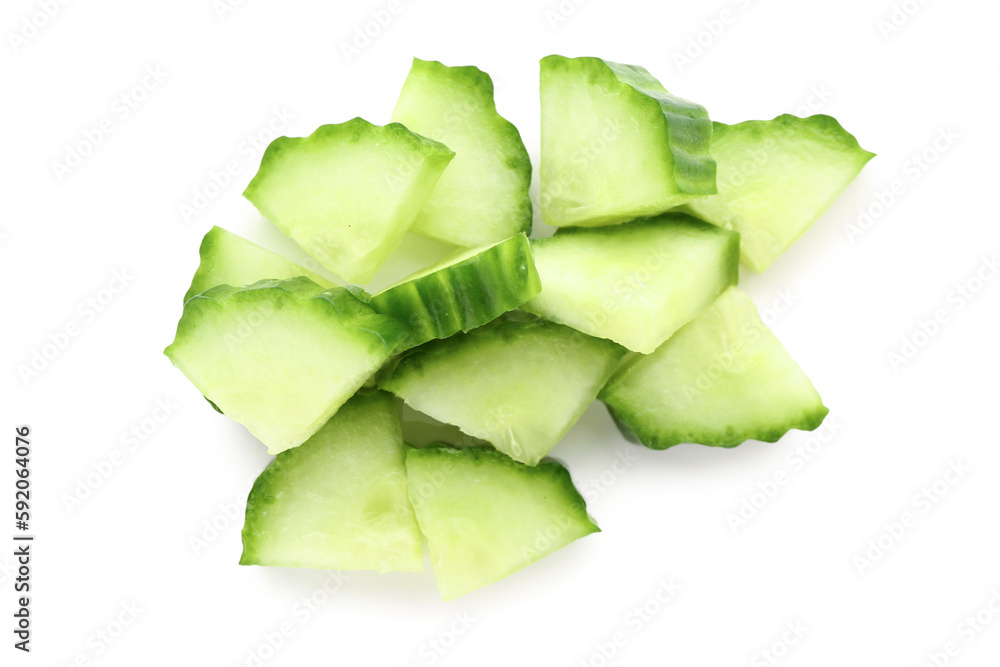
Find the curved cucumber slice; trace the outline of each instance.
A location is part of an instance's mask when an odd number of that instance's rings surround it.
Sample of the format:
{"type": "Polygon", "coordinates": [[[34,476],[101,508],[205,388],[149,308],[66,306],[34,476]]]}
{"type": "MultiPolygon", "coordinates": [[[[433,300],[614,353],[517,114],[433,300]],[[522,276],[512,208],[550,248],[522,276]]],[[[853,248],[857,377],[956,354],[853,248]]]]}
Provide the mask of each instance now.
{"type": "Polygon", "coordinates": [[[504,320],[445,340],[432,342],[403,356],[381,385],[399,396],[411,407],[440,421],[458,426],[466,434],[485,440],[518,461],[532,465],[545,456],[580,417],[610,376],[626,351],[610,341],[590,337],[563,326],[541,320],[525,322],[504,320]]]}
{"type": "Polygon", "coordinates": [[[530,159],[516,127],[497,113],[494,101],[494,87],[489,75],[475,67],[449,67],[435,61],[426,61],[415,58],[392,115],[393,121],[402,123],[414,131],[447,144],[456,153],[456,157],[442,176],[413,224],[412,231],[465,247],[484,246],[523,232],[530,233],[532,220],[532,205],[528,195],[531,173],[530,159]]]}
{"type": "Polygon", "coordinates": [[[817,115],[806,118],[784,115],[769,121],[748,121],[732,126],[716,123],[712,143],[712,152],[718,162],[718,195],[689,202],[688,208],[700,217],[714,224],[741,232],[742,262],[754,271],[763,272],[810,227],[854,179],[874,154],[862,149],[855,138],[830,116],[817,115]]]}
{"type": "Polygon", "coordinates": [[[367,282],[395,248],[419,212],[454,153],[441,144],[413,133],[398,123],[377,127],[359,117],[341,124],[322,126],[307,138],[278,137],[266,149],[259,169],[243,194],[260,212],[324,266],[352,282],[367,282]]]}
{"type": "Polygon", "coordinates": [[[332,287],[331,282],[315,273],[218,226],[214,226],[203,238],[200,248],[200,263],[184,300],[218,285],[247,286],[264,279],[282,280],[303,275],[322,287],[332,287]]]}
{"type": "Polygon", "coordinates": [[[626,436],[653,449],[663,449],[683,442],[730,447],[749,439],[774,442],[791,429],[812,430],[820,425],[828,412],[811,382],[760,318],[751,298],[733,287],[693,321],[682,328],[651,355],[633,360],[617,373],[599,395],[626,436]]]}
{"type": "Polygon", "coordinates": [[[593,226],[617,223],[638,217],[652,215],[704,195],[715,193],[715,163],[708,150],[713,128],[705,108],[672,95],[642,67],[617,64],[597,58],[569,58],[553,55],[541,60],[541,200],[543,221],[556,226],[593,226]]]}
{"type": "Polygon", "coordinates": [[[567,470],[557,462],[546,461],[535,467],[520,464],[498,452],[481,448],[457,450],[441,446],[408,450],[406,460],[410,497],[421,530],[426,537],[440,592],[444,600],[450,600],[499,580],[582,537],[600,530],[587,515],[585,502],[574,486],[567,470]]]}
{"type": "Polygon", "coordinates": [[[460,251],[440,263],[414,275],[373,297],[370,303],[377,311],[409,323],[411,333],[399,346],[397,353],[437,338],[443,338],[484,325],[506,312],[515,309],[537,294],[541,288],[527,237],[523,233],[487,248],[460,251]]]}
{"type": "Polygon", "coordinates": [[[533,241],[533,254],[543,288],[541,293],[522,307],[526,311],[575,328],[588,334],[613,340],[632,350],[647,354],[652,352],[675,331],[709,305],[729,286],[736,284],[738,277],[739,235],[680,214],[673,213],[612,227],[563,229],[551,238],[533,241]]]}
{"type": "Polygon", "coordinates": [[[417,572],[424,570],[418,528],[408,497],[404,449],[395,399],[384,391],[358,395],[344,404],[330,420],[302,445],[279,454],[256,480],[248,497],[240,564],[346,570],[408,571],[417,572]]]}
{"type": "Polygon", "coordinates": [[[359,387],[384,363],[407,332],[406,325],[393,318],[379,314],[344,288],[325,290],[303,276],[283,281],[262,281],[246,288],[219,286],[186,301],[174,342],[164,352],[210,402],[227,416],[240,423],[265,444],[271,454],[299,445],[316,432],[359,387]]]}

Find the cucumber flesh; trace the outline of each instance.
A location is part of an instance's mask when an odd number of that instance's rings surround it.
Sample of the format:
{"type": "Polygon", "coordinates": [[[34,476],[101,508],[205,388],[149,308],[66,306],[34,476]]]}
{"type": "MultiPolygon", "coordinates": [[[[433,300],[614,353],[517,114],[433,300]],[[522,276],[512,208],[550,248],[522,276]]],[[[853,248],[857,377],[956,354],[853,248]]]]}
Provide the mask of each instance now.
{"type": "Polygon", "coordinates": [[[321,428],[299,447],[280,453],[255,481],[247,502],[241,564],[342,570],[423,571],[418,525],[408,498],[405,456],[396,402],[389,393],[356,394],[321,428]]]}
{"type": "Polygon", "coordinates": [[[546,455],[581,416],[615,369],[626,350],[610,341],[594,338],[560,325],[542,320],[523,322],[504,319],[464,334],[429,343],[404,355],[381,382],[381,386],[400,396],[409,406],[442,422],[458,426],[466,434],[487,441],[517,461],[533,465],[546,455]]]}
{"type": "Polygon", "coordinates": [[[840,195],[874,155],[860,147],[856,139],[831,116],[817,115],[806,118],[783,115],[769,121],[749,121],[730,126],[716,122],[712,142],[712,152],[718,163],[718,194],[688,203],[687,208],[708,222],[740,232],[742,261],[750,269],[762,273],[805,232],[840,195]]]}
{"type": "Polygon", "coordinates": [[[521,308],[541,317],[573,327],[590,335],[613,340],[633,351],[650,354],[674,332],[708,306],[729,286],[736,284],[738,277],[739,235],[678,213],[668,214],[611,227],[560,229],[553,238],[534,240],[532,248],[543,291],[521,308]]]}
{"type": "Polygon", "coordinates": [[[437,338],[443,338],[484,325],[508,311],[515,309],[539,293],[541,288],[527,237],[523,233],[486,248],[463,250],[385,290],[372,298],[371,305],[377,311],[404,321],[410,326],[410,335],[396,348],[398,353],[437,338]]]}
{"type": "Polygon", "coordinates": [[[522,232],[531,233],[532,205],[528,193],[531,176],[531,166],[528,154],[515,126],[498,114],[495,106],[493,83],[489,75],[475,67],[448,67],[439,62],[414,59],[391,119],[423,135],[442,142],[456,152],[456,156],[440,179],[412,226],[412,231],[463,247],[477,247],[491,244],[522,232]]]}
{"type": "Polygon", "coordinates": [[[210,402],[227,416],[240,423],[267,446],[272,454],[300,445],[321,427],[354,392],[385,362],[408,331],[404,323],[378,313],[342,287],[326,290],[303,276],[283,281],[262,281],[249,287],[219,286],[186,301],[174,342],[164,352],[210,402]]]}
{"type": "Polygon", "coordinates": [[[715,192],[715,163],[709,151],[713,127],[704,107],[672,95],[642,67],[614,63],[597,58],[568,58],[552,55],[541,60],[541,201],[543,221],[554,226],[596,226],[623,222],[638,217],[649,216],[715,192]]]}
{"type": "Polygon", "coordinates": [[[731,447],[750,439],[774,443],[790,429],[813,430],[821,424],[828,411],[811,382],[770,330],[763,324],[751,299],[738,289],[730,288],[709,308],[669,339],[651,355],[632,360],[617,373],[599,394],[626,437],[653,449],[663,449],[683,442],[714,446],[731,447]]]}
{"type": "Polygon", "coordinates": [[[275,253],[268,251],[246,239],[217,226],[213,226],[203,239],[200,248],[200,263],[184,300],[218,285],[246,286],[265,279],[283,280],[303,275],[322,287],[333,287],[332,283],[321,276],[275,253]]]}
{"type": "Polygon", "coordinates": [[[413,133],[397,122],[378,127],[358,117],[341,124],[322,126],[306,138],[279,137],[267,147],[258,171],[243,194],[260,212],[324,266],[351,282],[367,282],[398,244],[417,216],[454,153],[442,144],[413,133]]]}
{"type": "Polygon", "coordinates": [[[444,600],[450,600],[499,580],[580,538],[600,530],[587,515],[585,502],[574,486],[567,470],[556,461],[546,461],[534,467],[518,463],[499,452],[483,448],[453,449],[434,446],[408,450],[406,460],[410,496],[421,531],[426,536],[440,592],[444,600]]]}

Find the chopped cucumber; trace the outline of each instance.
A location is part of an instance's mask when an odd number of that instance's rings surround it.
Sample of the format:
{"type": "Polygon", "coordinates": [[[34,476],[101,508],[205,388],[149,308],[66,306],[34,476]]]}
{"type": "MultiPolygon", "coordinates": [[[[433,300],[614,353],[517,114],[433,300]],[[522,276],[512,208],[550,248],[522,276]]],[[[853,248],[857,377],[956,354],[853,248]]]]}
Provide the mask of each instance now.
{"type": "Polygon", "coordinates": [[[359,117],[341,124],[322,126],[307,138],[280,137],[267,146],[258,171],[244,193],[260,212],[324,266],[351,282],[367,282],[395,248],[418,214],[454,153],[441,143],[416,135],[397,122],[377,127],[359,117]]]}
{"type": "Polygon", "coordinates": [[[610,376],[626,351],[610,341],[591,337],[564,326],[543,320],[523,321],[503,320],[445,340],[434,341],[403,356],[381,383],[382,387],[396,393],[410,406],[442,422],[455,425],[468,435],[488,441],[501,451],[518,461],[532,465],[545,456],[580,417],[610,376]]]}
{"type": "Polygon", "coordinates": [[[203,238],[200,248],[200,263],[184,300],[218,285],[246,286],[265,279],[281,280],[303,276],[324,287],[332,287],[330,281],[279,255],[264,249],[246,239],[215,225],[203,238]]]}
{"type": "Polygon", "coordinates": [[[384,392],[356,395],[303,445],[279,454],[256,480],[248,498],[240,564],[346,570],[408,571],[421,572],[423,567],[418,526],[408,498],[405,455],[395,398],[384,392]]]}
{"type": "Polygon", "coordinates": [[[553,55],[541,60],[541,200],[543,221],[556,226],[593,226],[617,223],[661,212],[693,199],[715,193],[715,163],[708,150],[713,128],[705,108],[672,95],[642,67],[618,64],[597,58],[569,58],[553,55]]]}
{"type": "Polygon", "coordinates": [[[447,144],[456,153],[456,157],[442,176],[412,226],[412,231],[464,247],[477,247],[491,244],[522,232],[531,233],[532,205],[528,195],[531,173],[530,159],[516,127],[496,112],[493,83],[489,75],[474,67],[449,67],[435,61],[426,61],[415,58],[392,115],[392,120],[402,123],[414,131],[447,144]]]}
{"type": "Polygon", "coordinates": [[[408,450],[406,460],[410,497],[421,530],[426,537],[440,592],[444,600],[450,600],[499,580],[580,538],[600,530],[587,515],[585,502],[574,486],[567,470],[556,461],[546,461],[534,467],[521,464],[496,451],[480,448],[458,450],[445,447],[428,447],[408,450]]]}
{"type": "Polygon", "coordinates": [[[810,227],[854,179],[874,154],[862,149],[855,138],[830,116],[816,115],[806,118],[783,114],[771,121],[749,121],[730,126],[720,123],[714,123],[712,152],[718,163],[718,195],[688,202],[688,208],[698,216],[714,224],[740,232],[742,260],[747,267],[758,272],[764,271],[810,227]]]}
{"type": "Polygon", "coordinates": [[[821,424],[828,411],[809,379],[763,322],[750,298],[736,288],[730,288],[709,308],[666,341],[655,353],[629,361],[599,394],[627,438],[657,450],[684,443],[731,447],[750,439],[774,443],[790,429],[813,430],[821,424]]]}
{"type": "Polygon", "coordinates": [[[681,214],[671,213],[612,227],[561,229],[552,238],[535,240],[532,248],[543,291],[521,308],[537,315],[572,327],[591,335],[613,340],[632,350],[646,354],[651,353],[675,331],[712,303],[728,287],[738,280],[739,235],[681,214]]]}
{"type": "Polygon", "coordinates": [[[489,247],[460,251],[436,265],[415,274],[372,298],[371,304],[377,311],[407,322],[411,333],[397,348],[397,353],[437,338],[446,338],[460,331],[467,331],[485,324],[506,312],[515,309],[537,294],[541,288],[527,237],[523,233],[489,247]]]}
{"type": "Polygon", "coordinates": [[[376,312],[344,288],[326,290],[303,276],[283,281],[266,280],[244,288],[218,286],[187,301],[173,342],[164,353],[211,402],[227,416],[244,425],[274,453],[299,445],[316,432],[359,387],[385,362],[408,332],[404,323],[376,312]]]}

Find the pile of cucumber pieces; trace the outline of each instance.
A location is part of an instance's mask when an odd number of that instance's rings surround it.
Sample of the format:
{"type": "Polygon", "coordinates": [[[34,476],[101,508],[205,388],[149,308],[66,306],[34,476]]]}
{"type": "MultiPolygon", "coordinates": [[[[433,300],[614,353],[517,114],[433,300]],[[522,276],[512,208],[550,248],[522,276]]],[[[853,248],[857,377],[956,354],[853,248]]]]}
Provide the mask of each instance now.
{"type": "Polygon", "coordinates": [[[813,430],[828,413],[814,386],[762,321],[752,301],[737,288],[738,264],[763,272],[811,226],[873,157],[830,116],[789,117],[727,125],[711,121],[703,107],[670,94],[645,69],[592,58],[549,56],[541,61],[541,216],[559,230],[549,238],[532,239],[531,164],[517,129],[496,112],[491,78],[480,70],[415,59],[389,124],[379,127],[359,118],[319,128],[306,138],[278,138],[268,147],[244,197],[342,284],[338,284],[217,226],[207,233],[174,341],[165,353],[218,411],[243,425],[277,456],[255,482],[247,502],[241,563],[283,567],[422,572],[421,534],[425,537],[442,596],[448,600],[490,584],[598,529],[563,464],[545,458],[596,397],[605,403],[626,438],[656,450],[687,442],[729,448],[750,439],[774,443],[790,429],[813,430]],[[374,295],[350,283],[367,283],[409,230],[453,244],[456,254],[374,295]],[[403,443],[398,400],[489,445],[460,448],[438,443],[416,449],[403,443]]]}

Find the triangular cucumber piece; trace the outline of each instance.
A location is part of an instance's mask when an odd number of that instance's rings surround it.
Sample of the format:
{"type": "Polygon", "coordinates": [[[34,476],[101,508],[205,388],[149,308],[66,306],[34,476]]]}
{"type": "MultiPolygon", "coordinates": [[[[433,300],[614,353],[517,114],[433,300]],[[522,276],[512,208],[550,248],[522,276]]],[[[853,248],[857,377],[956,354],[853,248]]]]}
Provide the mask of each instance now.
{"type": "Polygon", "coordinates": [[[354,392],[385,362],[408,331],[404,323],[376,312],[343,287],[326,290],[303,276],[283,281],[264,280],[249,287],[218,286],[186,301],[175,339],[164,352],[204,396],[228,417],[240,423],[265,444],[272,454],[300,445],[321,427],[354,392]]]}
{"type": "Polygon", "coordinates": [[[533,465],[546,455],[581,416],[610,376],[625,353],[624,349],[609,341],[591,337],[564,326],[543,320],[517,321],[502,319],[484,327],[443,340],[433,341],[402,356],[395,367],[381,380],[381,386],[400,396],[409,406],[442,422],[458,426],[464,433],[487,441],[516,460],[533,465]]]}
{"type": "Polygon", "coordinates": [[[811,382],[770,330],[763,324],[751,299],[733,287],[693,321],[682,328],[651,355],[635,358],[619,370],[599,395],[627,438],[656,450],[682,443],[730,447],[750,439],[774,443],[790,429],[813,430],[821,424],[828,411],[811,382]]]}
{"type": "Polygon", "coordinates": [[[277,254],[267,250],[242,237],[217,226],[213,226],[203,238],[200,248],[200,263],[184,301],[217,285],[245,286],[267,279],[283,280],[303,275],[322,287],[333,287],[332,283],[325,278],[277,254]]]}
{"type": "Polygon", "coordinates": [[[341,124],[323,125],[306,138],[278,137],[265,151],[258,171],[243,194],[260,212],[324,266],[351,282],[367,282],[398,244],[417,216],[454,153],[442,144],[415,134],[397,122],[378,127],[358,117],[341,124]]]}
{"type": "Polygon", "coordinates": [[[392,121],[402,123],[415,132],[442,142],[455,152],[456,156],[438,182],[412,226],[412,231],[463,247],[477,247],[491,244],[522,232],[531,233],[532,205],[528,194],[532,165],[517,128],[496,112],[493,83],[489,75],[473,66],[449,67],[439,62],[421,60],[415,58],[392,115],[392,121]]]}
{"type": "Polygon", "coordinates": [[[554,226],[596,226],[623,222],[638,217],[653,215],[693,199],[715,193],[715,164],[709,150],[713,127],[704,107],[672,95],[643,67],[619,64],[592,57],[570,58],[554,55],[541,59],[541,201],[543,221],[554,226]]]}
{"type": "Polygon", "coordinates": [[[567,470],[558,462],[547,460],[533,467],[516,462],[499,452],[483,448],[452,449],[446,447],[432,446],[408,450],[406,460],[410,496],[421,531],[426,536],[440,592],[444,600],[450,600],[499,580],[584,536],[600,531],[587,514],[585,502],[574,486],[567,470]]]}
{"type": "Polygon", "coordinates": [[[718,164],[718,194],[689,202],[687,208],[708,222],[740,232],[742,260],[747,267],[758,272],[764,271],[803,234],[844,191],[874,154],[861,148],[856,139],[832,117],[823,115],[801,118],[790,115],[783,115],[769,121],[749,121],[733,125],[715,123],[711,149],[718,164]]]}
{"type": "Polygon", "coordinates": [[[682,214],[671,213],[612,227],[560,229],[552,238],[533,240],[532,250],[542,286],[541,293],[522,307],[527,311],[594,336],[611,339],[632,350],[646,354],[651,353],[674,332],[708,306],[728,287],[738,281],[739,243],[738,235],[682,214]]]}
{"type": "Polygon", "coordinates": [[[342,570],[423,571],[418,525],[408,498],[405,456],[396,401],[389,393],[376,392],[354,395],[323,427],[299,447],[280,453],[255,481],[247,502],[241,564],[342,570]]]}
{"type": "Polygon", "coordinates": [[[396,348],[398,353],[437,338],[446,338],[460,331],[468,331],[485,324],[505,313],[518,307],[539,293],[541,288],[527,237],[522,233],[489,247],[458,251],[453,255],[372,297],[371,304],[375,310],[406,322],[410,327],[410,335],[396,348]]]}

